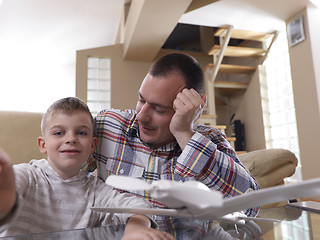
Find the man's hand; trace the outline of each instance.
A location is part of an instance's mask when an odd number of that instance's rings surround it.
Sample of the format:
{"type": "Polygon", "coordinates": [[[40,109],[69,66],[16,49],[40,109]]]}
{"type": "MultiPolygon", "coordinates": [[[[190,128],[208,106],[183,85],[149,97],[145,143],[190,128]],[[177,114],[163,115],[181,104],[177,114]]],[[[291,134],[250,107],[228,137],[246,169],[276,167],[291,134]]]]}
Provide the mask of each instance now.
{"type": "Polygon", "coordinates": [[[163,239],[170,240],[174,240],[175,238],[171,235],[170,234],[156,229],[150,228],[151,223],[149,219],[146,216],[142,215],[132,215],[134,216],[130,217],[127,223],[122,240],[159,240],[163,239]]]}
{"type": "Polygon", "coordinates": [[[1,149],[0,150],[0,204],[0,220],[4,218],[9,214],[15,203],[16,199],[16,191],[14,174],[9,156],[1,149]]]}
{"type": "Polygon", "coordinates": [[[182,92],[178,93],[176,98],[173,103],[173,107],[175,111],[175,113],[172,118],[170,125],[170,131],[175,137],[182,150],[191,138],[193,134],[193,125],[196,120],[198,120],[201,115],[206,104],[206,97],[204,94],[202,97],[193,89],[184,89],[182,92]]]}

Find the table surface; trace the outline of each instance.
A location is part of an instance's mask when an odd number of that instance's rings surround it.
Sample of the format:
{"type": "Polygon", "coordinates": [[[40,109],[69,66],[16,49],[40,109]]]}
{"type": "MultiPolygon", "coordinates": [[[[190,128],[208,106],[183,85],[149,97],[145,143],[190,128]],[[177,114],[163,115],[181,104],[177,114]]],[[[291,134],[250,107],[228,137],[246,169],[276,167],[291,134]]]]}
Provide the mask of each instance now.
{"type": "Polygon", "coordinates": [[[258,223],[263,233],[263,240],[289,239],[296,240],[294,239],[313,240],[320,239],[320,202],[314,202],[308,201],[306,202],[301,202],[291,203],[283,207],[264,209],[261,210],[259,216],[264,217],[275,218],[281,220],[281,222],[272,224],[264,222],[265,223],[258,223]]]}
{"type": "MultiPolygon", "coordinates": [[[[302,203],[292,203],[285,206],[260,209],[259,217],[279,220],[278,222],[264,221],[251,221],[240,223],[235,226],[233,223],[225,222],[213,223],[208,232],[202,232],[194,228],[190,218],[190,225],[181,229],[177,229],[176,235],[177,239],[261,239],[265,240],[288,239],[320,239],[320,231],[319,227],[320,221],[320,203],[316,202],[304,202],[302,203]]],[[[121,239],[125,225],[111,225],[105,227],[82,229],[72,230],[57,232],[25,235],[23,236],[0,238],[3,239],[22,240],[27,239],[37,240],[48,239],[75,239],[79,240],[96,239],[121,239]]]]}

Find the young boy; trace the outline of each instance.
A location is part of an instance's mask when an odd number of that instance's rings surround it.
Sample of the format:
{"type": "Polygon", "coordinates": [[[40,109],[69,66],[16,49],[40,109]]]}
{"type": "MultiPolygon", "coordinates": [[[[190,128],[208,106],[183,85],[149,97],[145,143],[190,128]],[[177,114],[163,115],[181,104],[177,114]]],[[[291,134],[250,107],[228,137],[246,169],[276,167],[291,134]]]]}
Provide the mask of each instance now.
{"type": "Polygon", "coordinates": [[[151,206],[148,202],[128,194],[121,194],[106,185],[100,180],[93,176],[88,176],[79,169],[85,163],[95,148],[97,140],[94,136],[94,125],[92,116],[86,104],[77,98],[64,98],[53,103],[44,115],[41,124],[42,136],[38,138],[38,144],[41,152],[47,154],[47,160],[33,160],[28,164],[19,164],[12,167],[8,156],[0,148],[0,236],[11,236],[24,234],[66,230],[102,226],[109,224],[127,223],[123,239],[139,239],[163,237],[174,239],[170,234],[151,228],[152,221],[144,215],[116,214],[99,213],[91,210],[90,207],[97,206],[143,208],[151,206]]]}

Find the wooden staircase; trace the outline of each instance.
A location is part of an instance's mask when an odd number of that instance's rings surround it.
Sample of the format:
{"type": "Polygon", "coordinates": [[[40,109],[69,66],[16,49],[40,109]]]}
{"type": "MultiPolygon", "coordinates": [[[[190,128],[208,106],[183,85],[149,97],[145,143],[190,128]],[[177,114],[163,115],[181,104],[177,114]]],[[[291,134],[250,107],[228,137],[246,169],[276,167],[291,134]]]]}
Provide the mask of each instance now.
{"type": "Polygon", "coordinates": [[[208,61],[206,65],[203,69],[205,77],[205,86],[207,98],[207,107],[204,113],[197,122],[206,125],[212,126],[217,128],[224,133],[226,133],[227,139],[233,146],[236,140],[233,135],[229,133],[231,115],[236,112],[237,103],[244,94],[250,83],[252,77],[258,68],[264,61],[278,33],[265,33],[233,29],[232,25],[217,29],[208,27],[203,27],[200,36],[200,42],[194,45],[189,42],[169,44],[161,49],[159,56],[174,52],[181,52],[202,60],[201,65],[204,61],[208,61]],[[226,108],[228,111],[223,117],[217,118],[216,106],[219,106],[219,115],[222,109],[226,108]],[[231,101],[233,106],[229,107],[231,101]]]}
{"type": "MultiPolygon", "coordinates": [[[[240,90],[244,93],[250,82],[251,78],[257,67],[263,63],[277,35],[276,33],[265,33],[240,30],[236,30],[231,26],[220,28],[215,32],[213,37],[219,38],[219,44],[215,44],[208,52],[208,55],[212,55],[213,59],[204,69],[207,99],[207,108],[205,114],[197,121],[200,123],[212,126],[217,126],[217,121],[216,104],[223,104],[227,107],[229,98],[231,98],[234,93],[240,90]],[[240,45],[231,45],[231,40],[234,42],[240,42],[240,45]],[[241,81],[238,81],[237,75],[242,74],[241,81]],[[219,76],[222,72],[225,76],[220,79],[219,76]],[[243,81],[245,75],[246,81],[243,81]]],[[[229,137],[231,144],[237,139],[229,137]]]]}

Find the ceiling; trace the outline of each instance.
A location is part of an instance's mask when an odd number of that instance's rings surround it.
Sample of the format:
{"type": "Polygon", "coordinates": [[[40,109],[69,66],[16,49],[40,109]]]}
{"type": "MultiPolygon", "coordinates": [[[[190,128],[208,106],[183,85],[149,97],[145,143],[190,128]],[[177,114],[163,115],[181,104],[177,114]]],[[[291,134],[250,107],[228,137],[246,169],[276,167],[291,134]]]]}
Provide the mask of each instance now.
{"type": "Polygon", "coordinates": [[[278,30],[280,22],[286,20],[306,7],[310,1],[306,0],[270,0],[266,1],[260,0],[222,0],[185,14],[181,17],[180,22],[201,25],[218,27],[226,24],[233,25],[235,29],[240,29],[267,32],[278,30]]]}
{"type": "MultiPolygon", "coordinates": [[[[3,0],[0,10],[0,41],[2,50],[13,44],[18,48],[50,46],[50,48],[59,47],[59,50],[63,51],[67,49],[80,49],[96,47],[110,44],[114,42],[119,24],[123,4],[125,0],[53,0],[3,0]]],[[[266,1],[260,0],[221,0],[185,14],[180,18],[179,22],[184,23],[208,26],[219,26],[227,24],[233,25],[235,28],[252,30],[269,31],[279,28],[279,24],[281,20],[285,20],[300,11],[308,4],[308,0],[270,0],[266,1]]]]}
{"type": "MultiPolygon", "coordinates": [[[[77,50],[99,47],[115,43],[125,0],[14,0],[4,0],[0,6],[0,89],[8,89],[7,94],[0,94],[0,102],[6,101],[12,97],[12,88],[17,96],[23,96],[28,88],[42,85],[45,79],[45,86],[35,94],[27,97],[31,101],[36,101],[40,98],[49,98],[49,102],[58,98],[74,94],[75,84],[75,63],[77,50]],[[57,86],[62,86],[53,94],[45,94],[43,88],[53,90],[57,86]],[[20,89],[16,88],[18,82],[20,89]]],[[[272,31],[280,26],[281,20],[285,20],[300,11],[308,4],[308,0],[221,0],[187,13],[182,12],[177,22],[189,24],[195,24],[214,27],[229,24],[234,25],[234,28],[264,31],[272,31]]],[[[171,0],[170,4],[166,4],[160,19],[165,23],[166,13],[176,1],[171,0]]],[[[157,9],[152,9],[151,15],[157,13],[157,9]]],[[[19,108],[22,103],[17,103],[18,105],[12,108],[19,108]]],[[[144,35],[149,33],[145,31],[139,31],[144,35]]]]}
{"type": "MultiPolygon", "coordinates": [[[[76,50],[102,46],[114,43],[119,24],[124,2],[130,2],[130,0],[67,0],[4,0],[0,8],[0,51],[12,54],[27,51],[26,46],[31,53],[34,48],[40,48],[48,54],[61,54],[76,50]]],[[[281,20],[285,20],[300,11],[308,4],[308,0],[270,0],[266,1],[260,0],[221,0],[182,15],[179,22],[183,23],[217,27],[227,24],[233,25],[234,28],[261,31],[272,31],[280,27],[281,20]]]]}
{"type": "Polygon", "coordinates": [[[138,0],[132,0],[126,21],[124,37],[124,60],[147,61],[153,61],[160,49],[173,31],[177,23],[217,27],[227,25],[232,25],[236,29],[241,29],[265,32],[273,32],[274,30],[285,29],[284,21],[301,11],[308,5],[309,0],[271,0],[267,1],[257,0],[186,0],[182,1],[162,0],[150,0],[146,1],[138,0]],[[197,4],[203,4],[196,8],[197,4]],[[189,12],[190,8],[195,9],[189,12]]]}

